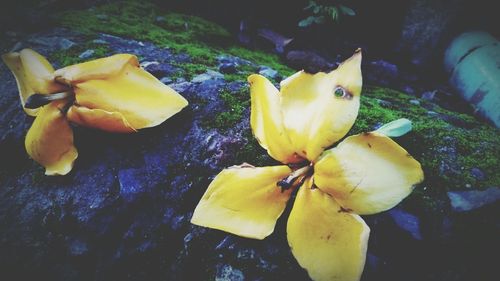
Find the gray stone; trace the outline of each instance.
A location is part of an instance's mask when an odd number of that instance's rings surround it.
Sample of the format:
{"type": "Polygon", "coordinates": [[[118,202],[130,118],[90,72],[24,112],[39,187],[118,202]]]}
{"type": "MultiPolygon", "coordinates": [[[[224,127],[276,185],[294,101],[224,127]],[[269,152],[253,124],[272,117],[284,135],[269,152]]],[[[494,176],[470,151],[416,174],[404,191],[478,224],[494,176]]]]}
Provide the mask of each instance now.
{"type": "Polygon", "coordinates": [[[118,171],[118,178],[120,189],[120,195],[124,200],[128,201],[132,201],[138,196],[136,195],[146,191],[145,180],[146,175],[145,175],[143,170],[131,168],[130,169],[126,169],[118,171]]]}
{"type": "Polygon", "coordinates": [[[436,91],[427,91],[423,93],[421,97],[423,99],[430,101],[434,100],[436,95],[436,91]]]}
{"type": "Polygon", "coordinates": [[[398,66],[390,62],[382,60],[376,60],[378,61],[373,61],[366,65],[365,70],[366,70],[363,74],[363,78],[367,81],[381,85],[385,85],[385,86],[397,84],[399,77],[399,71],[398,66]]]}
{"type": "Polygon", "coordinates": [[[234,63],[223,63],[219,65],[219,71],[222,73],[229,74],[233,74],[237,72],[237,69],[238,65],[234,63]]]}
{"type": "Polygon", "coordinates": [[[420,101],[416,100],[417,99],[413,99],[409,101],[411,104],[416,105],[420,105],[420,101]]]}
{"type": "Polygon", "coordinates": [[[226,264],[218,266],[215,279],[217,281],[241,281],[245,280],[245,278],[242,271],[238,269],[234,268],[230,265],[229,264],[226,264]]]}
{"type": "Polygon", "coordinates": [[[452,191],[447,193],[449,199],[451,204],[452,210],[456,212],[462,212],[474,210],[483,206],[497,202],[500,198],[500,188],[496,187],[491,187],[487,189],[482,191],[477,190],[467,191],[452,191]]]}
{"type": "Polygon", "coordinates": [[[88,247],[87,243],[84,242],[79,240],[73,240],[69,245],[69,252],[71,256],[81,256],[87,253],[88,251],[88,247]]]}
{"type": "Polygon", "coordinates": [[[414,239],[418,240],[422,240],[421,232],[420,227],[420,222],[419,218],[407,212],[400,209],[394,208],[389,211],[389,214],[398,227],[411,235],[414,239]]]}
{"type": "Polygon", "coordinates": [[[208,70],[204,73],[196,76],[190,81],[193,83],[201,83],[205,81],[210,80],[223,79],[224,77],[224,75],[218,72],[212,70],[208,70]]]}
{"type": "Polygon", "coordinates": [[[96,17],[97,19],[102,20],[107,20],[109,17],[105,14],[97,14],[96,17]]]}
{"type": "Polygon", "coordinates": [[[169,86],[173,89],[180,93],[182,93],[184,92],[191,87],[192,83],[188,82],[181,82],[179,83],[170,84],[167,86],[169,86]]]}
{"type": "Polygon", "coordinates": [[[29,43],[37,44],[50,49],[55,50],[59,49],[66,50],[76,45],[76,43],[71,40],[61,36],[47,36],[42,37],[35,36],[29,39],[29,43]]]}
{"type": "Polygon", "coordinates": [[[277,71],[271,68],[263,66],[263,67],[260,68],[259,73],[260,74],[270,79],[277,79],[279,75],[277,71]]]}
{"type": "Polygon", "coordinates": [[[478,168],[477,169],[476,167],[471,169],[471,175],[478,180],[482,181],[486,179],[486,176],[484,172],[478,168]]]}
{"type": "Polygon", "coordinates": [[[169,77],[164,77],[160,79],[161,82],[165,84],[169,84],[173,82],[173,80],[169,77]]]}
{"type": "Polygon", "coordinates": [[[79,55],[79,58],[83,59],[87,59],[93,56],[95,52],[95,50],[89,49],[83,52],[79,55]]]}
{"type": "Polygon", "coordinates": [[[100,39],[96,39],[92,40],[92,43],[99,44],[108,44],[108,42],[104,40],[100,39]]]}

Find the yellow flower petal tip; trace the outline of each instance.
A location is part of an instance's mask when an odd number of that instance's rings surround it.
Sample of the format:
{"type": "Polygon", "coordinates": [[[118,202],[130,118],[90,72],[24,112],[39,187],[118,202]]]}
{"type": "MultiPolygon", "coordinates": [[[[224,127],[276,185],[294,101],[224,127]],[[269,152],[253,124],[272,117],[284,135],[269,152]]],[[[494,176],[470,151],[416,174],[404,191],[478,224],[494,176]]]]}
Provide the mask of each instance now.
{"type": "Polygon", "coordinates": [[[315,74],[311,74],[301,71],[289,77],[281,82],[281,108],[284,126],[296,153],[310,161],[314,161],[325,149],[344,137],[353,125],[358,114],[362,84],[361,65],[361,53],[360,50],[334,70],[329,73],[320,72],[315,74]]]}
{"type": "Polygon", "coordinates": [[[71,171],[74,162],[78,155],[77,151],[73,144],[73,133],[65,116],[61,113],[61,109],[64,105],[65,101],[57,101],[42,107],[26,136],[25,142],[25,146],[28,153],[34,160],[46,168],[45,175],[65,175],[71,171]]]}
{"type": "Polygon", "coordinates": [[[352,136],[347,138],[336,147],[326,152],[314,166],[315,172],[314,182],[322,190],[332,195],[345,208],[360,214],[372,214],[387,210],[395,206],[412,192],[414,186],[422,181],[424,177],[420,163],[413,158],[409,153],[390,138],[375,132],[352,136]]]}
{"type": "Polygon", "coordinates": [[[257,239],[263,239],[273,232],[276,222],[282,213],[291,194],[291,189],[283,192],[278,188],[276,183],[292,171],[287,166],[257,167],[235,167],[226,169],[217,175],[208,188],[194,211],[191,221],[194,224],[221,230],[245,237],[257,239]]]}
{"type": "Polygon", "coordinates": [[[285,130],[281,113],[280,104],[280,94],[278,90],[268,79],[260,75],[255,74],[248,76],[248,81],[250,85],[251,103],[251,117],[250,121],[252,130],[254,135],[262,147],[267,150],[270,156],[283,163],[293,163],[300,162],[304,160],[294,151],[289,138],[285,130]]]}
{"type": "Polygon", "coordinates": [[[295,200],[287,225],[287,236],[290,247],[294,256],[298,262],[308,273],[313,280],[320,281],[356,281],[360,279],[364,266],[370,229],[358,215],[344,212],[333,198],[318,189],[311,189],[312,181],[310,178],[299,191],[295,200]]]}
{"type": "Polygon", "coordinates": [[[30,49],[23,49],[22,51],[18,52],[9,53],[2,55],[2,59],[14,75],[17,83],[21,104],[28,115],[32,116],[36,116],[38,109],[32,109],[24,108],[25,103],[28,98],[35,93],[42,94],[47,94],[66,90],[66,86],[56,83],[53,79],[53,75],[54,69],[46,59],[38,53],[30,49]]]}

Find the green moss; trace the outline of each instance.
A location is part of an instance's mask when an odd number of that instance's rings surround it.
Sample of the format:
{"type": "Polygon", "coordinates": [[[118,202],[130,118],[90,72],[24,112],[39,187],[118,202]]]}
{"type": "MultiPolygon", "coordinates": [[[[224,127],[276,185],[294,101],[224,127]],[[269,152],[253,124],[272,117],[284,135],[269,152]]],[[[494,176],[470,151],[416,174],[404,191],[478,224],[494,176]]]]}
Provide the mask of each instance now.
{"type": "Polygon", "coordinates": [[[63,67],[92,59],[104,57],[109,54],[110,50],[106,45],[89,42],[89,43],[75,45],[67,50],[62,50],[54,53],[50,55],[49,61],[53,61],[59,63],[60,66],[63,67]],[[92,50],[94,51],[91,56],[83,59],[78,56],[87,50],[92,50]]]}
{"type": "Polygon", "coordinates": [[[227,109],[226,111],[216,114],[214,120],[205,123],[207,126],[220,129],[222,130],[226,130],[232,127],[236,124],[241,121],[244,111],[249,108],[250,104],[249,96],[247,92],[248,88],[241,88],[243,89],[237,92],[232,92],[227,89],[221,89],[219,93],[219,97],[223,102],[227,109]]]}
{"type": "MultiPolygon", "coordinates": [[[[180,75],[190,78],[196,74],[203,73],[202,69],[214,69],[217,65],[216,57],[222,54],[231,54],[250,61],[258,65],[266,65],[275,69],[285,76],[290,75],[293,71],[281,63],[278,56],[257,50],[249,50],[235,45],[233,39],[227,30],[216,24],[197,17],[162,11],[157,7],[149,2],[127,1],[120,1],[85,10],[66,11],[55,16],[55,20],[64,26],[88,35],[93,36],[98,32],[104,33],[151,42],[161,47],[169,48],[175,52],[188,54],[191,58],[191,64],[179,65],[185,73],[180,75]]],[[[227,77],[230,81],[245,79],[251,72],[243,66],[241,72],[235,75],[228,75],[227,77]]]]}
{"type": "Polygon", "coordinates": [[[426,101],[417,99],[397,91],[378,87],[365,87],[362,94],[361,105],[358,118],[349,135],[372,130],[377,126],[399,118],[407,118],[413,121],[413,130],[407,135],[396,140],[416,158],[422,164],[426,178],[423,184],[449,190],[465,189],[468,185],[480,189],[500,185],[500,175],[497,171],[500,142],[499,133],[497,129],[484,124],[467,115],[448,111],[435,105],[432,111],[426,110],[422,105],[426,105],[426,101]],[[471,168],[478,168],[486,174],[486,179],[481,181],[471,175],[471,168]],[[421,105],[413,105],[410,100],[419,100],[421,105]],[[451,124],[448,120],[455,120],[456,125],[451,124]]]}

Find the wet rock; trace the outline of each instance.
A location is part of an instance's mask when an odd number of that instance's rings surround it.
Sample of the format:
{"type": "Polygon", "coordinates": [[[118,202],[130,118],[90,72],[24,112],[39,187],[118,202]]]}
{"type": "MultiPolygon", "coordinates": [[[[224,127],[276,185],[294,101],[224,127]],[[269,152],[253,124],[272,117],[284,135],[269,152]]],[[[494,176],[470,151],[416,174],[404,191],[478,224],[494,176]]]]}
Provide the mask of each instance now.
{"type": "Polygon", "coordinates": [[[278,71],[275,70],[271,68],[265,66],[261,66],[259,70],[259,74],[260,74],[270,79],[275,79],[273,80],[279,79],[279,76],[278,71]]]}
{"type": "MultiPolygon", "coordinates": [[[[72,47],[77,44],[75,42],[65,37],[55,35],[55,36],[40,37],[36,36],[31,37],[28,41],[30,43],[40,45],[49,48],[53,50],[57,50],[59,49],[66,50],[72,47]]],[[[30,46],[26,46],[24,47],[28,47],[30,46]]]]}
{"type": "Polygon", "coordinates": [[[176,72],[177,72],[177,68],[176,68],[169,64],[165,63],[161,63],[157,61],[146,61],[141,63],[141,65],[146,71],[150,72],[154,76],[159,79],[166,76],[170,76],[176,72]]]}
{"type": "MultiPolygon", "coordinates": [[[[402,27],[401,37],[399,45],[399,51],[410,57],[411,62],[417,66],[429,66],[437,58],[436,53],[436,49],[443,48],[439,44],[444,42],[452,25],[461,21],[460,17],[460,13],[464,6],[461,0],[443,0],[439,1],[423,0],[412,0],[409,5],[408,12],[405,17],[402,27]]],[[[440,61],[437,66],[441,65],[440,61]]]]}
{"type": "Polygon", "coordinates": [[[420,228],[420,221],[418,217],[411,214],[400,209],[394,208],[389,211],[389,214],[394,221],[396,225],[406,232],[410,234],[414,239],[418,240],[422,240],[420,228]]]}
{"type": "Polygon", "coordinates": [[[84,242],[80,240],[72,240],[69,244],[69,254],[72,256],[81,256],[87,253],[89,249],[87,243],[84,242]]]}
{"type": "Polygon", "coordinates": [[[286,58],[289,64],[294,68],[299,69],[303,69],[309,73],[316,73],[320,71],[327,71],[335,68],[335,65],[323,57],[314,52],[297,50],[294,50],[287,53],[286,58]]]}
{"type": "Polygon", "coordinates": [[[492,187],[482,191],[477,190],[467,191],[456,191],[448,192],[447,194],[451,204],[452,210],[456,212],[462,212],[471,211],[496,202],[500,199],[500,188],[496,187],[492,187]]]}
{"type": "Polygon", "coordinates": [[[480,181],[482,181],[486,179],[486,176],[484,172],[478,168],[472,168],[471,171],[471,175],[475,178],[480,181]]]}
{"type": "Polygon", "coordinates": [[[420,101],[416,100],[417,99],[413,99],[409,101],[411,104],[416,105],[420,105],[420,101]]]}
{"type": "Polygon", "coordinates": [[[212,70],[208,70],[204,73],[196,76],[190,81],[193,83],[201,83],[206,81],[209,80],[223,79],[224,77],[224,75],[218,72],[212,70]]]}
{"type": "Polygon", "coordinates": [[[125,169],[118,172],[118,178],[120,189],[120,196],[127,201],[132,201],[137,198],[137,195],[143,193],[147,191],[145,184],[148,180],[146,177],[145,171],[141,169],[136,169],[130,168],[132,169],[125,169]]]}
{"type": "Polygon", "coordinates": [[[169,84],[170,87],[180,93],[182,93],[189,89],[192,85],[192,83],[188,82],[176,82],[178,83],[169,84]]]}
{"type": "Polygon", "coordinates": [[[88,59],[94,55],[95,51],[96,50],[89,49],[85,51],[80,54],[79,57],[81,59],[88,59]]]}
{"type": "Polygon", "coordinates": [[[398,83],[399,73],[398,67],[394,64],[383,60],[379,60],[377,61],[373,61],[368,64],[364,67],[364,77],[367,81],[381,85],[387,86],[389,85],[393,85],[398,83]]]}
{"type": "Polygon", "coordinates": [[[237,72],[237,69],[238,65],[233,63],[222,63],[221,65],[220,63],[219,70],[220,72],[226,74],[233,74],[237,72]]]}
{"type": "Polygon", "coordinates": [[[254,65],[253,63],[249,61],[235,56],[222,54],[217,57],[217,62],[218,60],[219,64],[223,64],[242,65],[254,65]]]}
{"type": "Polygon", "coordinates": [[[241,281],[245,280],[245,278],[242,271],[238,269],[234,268],[230,265],[226,264],[222,265],[217,266],[217,271],[215,279],[217,281],[241,281]]]}
{"type": "Polygon", "coordinates": [[[104,21],[108,19],[109,17],[105,14],[97,14],[96,17],[98,19],[104,21]]]}
{"type": "Polygon", "coordinates": [[[174,81],[169,77],[164,77],[160,79],[161,82],[167,85],[172,83],[174,81]]]}
{"type": "Polygon", "coordinates": [[[421,98],[428,101],[433,101],[435,99],[436,95],[436,91],[427,91],[422,94],[421,98]]]}

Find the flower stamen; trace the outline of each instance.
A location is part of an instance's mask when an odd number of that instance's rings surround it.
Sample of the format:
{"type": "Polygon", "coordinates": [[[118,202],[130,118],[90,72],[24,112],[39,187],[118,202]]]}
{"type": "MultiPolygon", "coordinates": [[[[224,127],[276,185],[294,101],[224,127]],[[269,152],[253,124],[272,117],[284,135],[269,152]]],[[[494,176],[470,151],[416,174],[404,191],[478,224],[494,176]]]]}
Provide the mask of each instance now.
{"type": "Polygon", "coordinates": [[[291,174],[276,183],[281,188],[283,193],[286,189],[287,190],[295,185],[299,185],[302,184],[307,177],[312,174],[313,168],[311,164],[308,165],[293,171],[291,174]]]}
{"type": "Polygon", "coordinates": [[[73,93],[68,91],[69,92],[63,92],[51,94],[34,94],[30,96],[29,97],[26,101],[24,106],[25,108],[34,109],[38,108],[47,104],[53,101],[58,100],[64,99],[73,95],[75,95],[73,93]]]}

